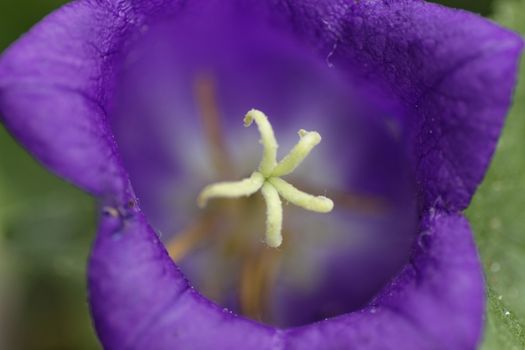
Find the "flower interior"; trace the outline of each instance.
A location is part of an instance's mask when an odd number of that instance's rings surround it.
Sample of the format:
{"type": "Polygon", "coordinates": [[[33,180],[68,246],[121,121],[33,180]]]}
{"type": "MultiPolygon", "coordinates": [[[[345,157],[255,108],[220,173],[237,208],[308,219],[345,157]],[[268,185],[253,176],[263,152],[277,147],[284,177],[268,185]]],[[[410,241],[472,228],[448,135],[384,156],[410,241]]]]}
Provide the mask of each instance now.
{"type": "Polygon", "coordinates": [[[371,300],[407,262],[416,231],[417,209],[412,171],[409,167],[403,142],[402,112],[390,106],[380,105],[363,82],[344,80],[331,51],[321,58],[295,39],[253,19],[234,23],[212,16],[184,17],[143,29],[141,37],[130,42],[119,73],[118,102],[111,114],[111,123],[141,206],[168,249],[170,255],[198,291],[222,307],[256,321],[281,327],[294,327],[357,310],[371,300]],[[242,115],[253,108],[264,111],[273,127],[271,138],[259,112],[250,112],[260,130],[241,127],[242,115]],[[280,150],[291,151],[287,157],[271,147],[276,138],[280,150]],[[208,202],[203,209],[195,203],[200,193],[201,203],[208,202]],[[256,142],[261,136],[264,148],[261,164],[261,145],[256,142]],[[301,132],[298,142],[297,131],[302,128],[316,132],[301,132]]]}

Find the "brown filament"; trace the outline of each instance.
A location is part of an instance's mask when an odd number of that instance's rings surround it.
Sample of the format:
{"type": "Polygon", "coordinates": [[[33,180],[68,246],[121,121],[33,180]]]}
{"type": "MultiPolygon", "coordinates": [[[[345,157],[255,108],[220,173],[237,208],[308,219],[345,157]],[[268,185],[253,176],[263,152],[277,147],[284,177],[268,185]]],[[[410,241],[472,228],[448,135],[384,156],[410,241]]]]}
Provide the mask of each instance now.
{"type": "Polygon", "coordinates": [[[349,193],[344,191],[336,190],[327,191],[334,202],[335,203],[335,207],[340,206],[345,209],[350,210],[356,211],[364,213],[375,214],[379,214],[384,213],[388,206],[386,199],[375,196],[349,193]]]}
{"type": "Polygon", "coordinates": [[[174,238],[169,241],[166,248],[172,260],[176,262],[180,261],[189,253],[198,246],[209,233],[213,226],[214,220],[210,215],[202,217],[180,232],[175,235],[174,238]]]}
{"type": "Polygon", "coordinates": [[[242,268],[239,283],[240,301],[241,313],[253,319],[261,321],[266,321],[272,316],[268,314],[271,293],[277,276],[282,256],[282,251],[286,248],[274,249],[265,246],[260,248],[255,252],[246,256],[242,268]]]}
{"type": "Polygon", "coordinates": [[[309,186],[303,183],[294,182],[297,183],[297,187],[309,193],[320,194],[327,194],[334,202],[334,209],[345,209],[368,214],[382,214],[388,209],[389,205],[386,199],[379,196],[348,192],[344,190],[320,188],[313,186],[309,186]]]}
{"type": "Polygon", "coordinates": [[[213,165],[218,175],[222,178],[228,178],[232,176],[233,168],[233,163],[227,150],[221,121],[222,119],[219,111],[213,79],[208,74],[202,74],[196,78],[195,89],[195,94],[198,107],[200,111],[201,120],[205,138],[208,143],[208,151],[213,165]]]}

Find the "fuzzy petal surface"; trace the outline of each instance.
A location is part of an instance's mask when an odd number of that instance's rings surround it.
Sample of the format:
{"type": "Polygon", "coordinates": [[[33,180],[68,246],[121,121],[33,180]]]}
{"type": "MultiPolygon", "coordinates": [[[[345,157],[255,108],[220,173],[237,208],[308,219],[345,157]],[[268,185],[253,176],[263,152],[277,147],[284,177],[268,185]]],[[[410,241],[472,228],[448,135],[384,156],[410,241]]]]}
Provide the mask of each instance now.
{"type": "Polygon", "coordinates": [[[118,53],[115,49],[121,37],[125,21],[117,17],[108,8],[91,1],[81,1],[67,5],[50,15],[26,34],[3,54],[0,60],[0,119],[21,144],[49,169],[97,196],[120,197],[129,189],[127,175],[121,165],[116,143],[107,122],[107,115],[111,100],[113,75],[117,69],[116,64],[118,53]]]}

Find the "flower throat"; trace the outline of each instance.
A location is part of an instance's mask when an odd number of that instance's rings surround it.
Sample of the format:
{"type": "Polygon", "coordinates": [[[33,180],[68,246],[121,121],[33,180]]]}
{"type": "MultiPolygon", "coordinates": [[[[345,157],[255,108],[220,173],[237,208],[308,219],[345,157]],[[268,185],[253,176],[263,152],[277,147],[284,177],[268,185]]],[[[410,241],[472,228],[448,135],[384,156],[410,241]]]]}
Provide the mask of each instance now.
{"type": "MultiPolygon", "coordinates": [[[[242,180],[233,182],[221,181],[204,187],[198,196],[197,203],[202,209],[192,223],[176,234],[167,243],[168,252],[175,262],[184,263],[186,258],[204,247],[212,247],[212,259],[217,259],[217,265],[224,264],[232,267],[223,274],[205,271],[204,281],[199,287],[200,292],[221,305],[225,303],[233,288],[238,307],[238,312],[250,318],[272,324],[271,299],[272,291],[283,264],[283,259],[294,250],[286,238],[293,232],[283,219],[283,205],[281,199],[307,210],[326,214],[334,208],[334,201],[324,196],[315,196],[299,190],[281,178],[292,173],[321,141],[321,136],[315,131],[298,130],[299,140],[289,153],[278,162],[277,157],[278,146],[271,124],[262,111],[250,110],[244,118],[244,126],[248,127],[255,122],[260,132],[263,155],[257,170],[242,180]],[[261,243],[263,227],[266,245],[261,243]],[[262,196],[255,195],[260,189],[262,196]]],[[[201,123],[211,163],[220,180],[228,180],[236,177],[235,165],[226,147],[221,118],[215,97],[214,84],[208,76],[199,76],[195,88],[195,94],[200,111],[201,123]]],[[[382,210],[380,201],[366,197],[360,198],[353,195],[330,189],[338,206],[375,213],[382,210]]],[[[301,186],[315,193],[320,189],[302,184],[301,186]]]]}

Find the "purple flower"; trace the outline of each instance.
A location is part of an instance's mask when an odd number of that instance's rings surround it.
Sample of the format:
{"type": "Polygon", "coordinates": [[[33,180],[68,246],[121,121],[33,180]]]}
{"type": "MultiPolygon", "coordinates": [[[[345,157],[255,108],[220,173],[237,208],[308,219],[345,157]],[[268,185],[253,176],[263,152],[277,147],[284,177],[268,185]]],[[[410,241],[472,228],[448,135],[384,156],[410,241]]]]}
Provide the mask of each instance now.
{"type": "MultiPolygon", "coordinates": [[[[484,174],[498,138],[511,99],[522,42],[520,37],[478,16],[419,1],[274,1],[78,0],[52,14],[5,52],[0,62],[0,109],[5,127],[45,166],[100,199],[101,218],[89,265],[90,303],[95,327],[105,349],[473,349],[480,341],[484,308],[483,275],[469,226],[462,214],[484,174]],[[289,245],[278,252],[282,272],[276,278],[265,310],[272,316],[263,323],[230,313],[244,308],[233,285],[243,280],[238,262],[250,267],[251,249],[262,257],[269,250],[246,232],[241,247],[222,250],[227,235],[214,235],[175,265],[152,226],[166,237],[203,215],[212,222],[204,231],[218,230],[226,221],[224,212],[197,212],[194,200],[202,185],[228,175],[234,164],[242,176],[259,158],[260,150],[243,141],[242,115],[253,106],[267,112],[285,149],[290,144],[285,137],[302,127],[319,130],[324,139],[310,165],[296,178],[328,192],[335,202],[334,214],[324,217],[290,213],[291,233],[284,236],[289,245]],[[214,295],[211,282],[218,281],[221,307],[201,294],[214,295]],[[348,192],[365,194],[354,209],[348,192]],[[210,170],[205,150],[210,148],[216,166],[210,170]],[[220,151],[232,148],[231,165],[220,151]],[[224,129],[224,138],[217,137],[215,121],[224,129]],[[200,105],[209,119],[198,119],[200,105]],[[313,176],[322,169],[323,180],[313,176]],[[199,288],[193,290],[185,275],[199,288]],[[370,211],[363,210],[371,197],[370,211]]],[[[234,226],[259,232],[259,224],[243,215],[234,226]]],[[[259,293],[251,290],[246,299],[259,293]]]]}

